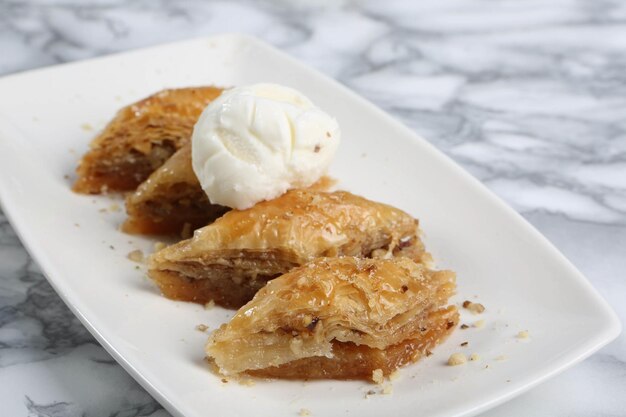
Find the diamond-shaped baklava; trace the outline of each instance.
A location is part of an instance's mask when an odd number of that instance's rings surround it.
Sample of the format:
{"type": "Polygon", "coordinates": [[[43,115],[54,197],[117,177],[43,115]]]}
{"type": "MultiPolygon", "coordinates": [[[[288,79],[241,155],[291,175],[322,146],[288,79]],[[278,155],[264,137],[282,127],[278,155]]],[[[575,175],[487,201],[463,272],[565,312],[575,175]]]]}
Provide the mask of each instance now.
{"type": "Polygon", "coordinates": [[[265,377],[309,379],[323,378],[342,379],[371,379],[373,375],[386,376],[399,367],[417,360],[446,338],[460,320],[455,306],[447,306],[449,297],[455,292],[455,274],[450,271],[433,271],[406,258],[380,259],[366,259],[351,257],[320,258],[268,282],[228,323],[223,325],[211,335],[206,347],[206,353],[222,374],[231,375],[242,373],[265,377]]]}
{"type": "Polygon", "coordinates": [[[328,192],[307,189],[290,191],[276,199],[259,203],[247,210],[232,210],[206,227],[196,230],[192,238],[163,249],[151,257],[149,275],[159,286],[164,295],[173,299],[205,303],[211,300],[222,306],[238,308],[250,299],[267,281],[315,258],[340,256],[379,257],[405,256],[423,262],[430,260],[419,237],[418,221],[399,209],[342,191],[328,192]]]}
{"type": "Polygon", "coordinates": [[[221,94],[222,89],[213,87],[199,87],[164,90],[121,109],[100,134],[91,142],[89,151],[84,155],[77,169],[78,177],[73,188],[76,192],[96,194],[106,190],[123,191],[134,189],[169,158],[175,151],[189,141],[197,119],[207,104],[221,94]]]}
{"type": "Polygon", "coordinates": [[[202,189],[192,168],[191,159],[191,148],[188,144],[179,150],[139,186],[136,191],[128,196],[126,200],[126,209],[128,217],[122,227],[123,232],[137,234],[161,234],[180,233],[185,227],[192,231],[211,222],[230,209],[219,205],[212,204],[202,189]]]}

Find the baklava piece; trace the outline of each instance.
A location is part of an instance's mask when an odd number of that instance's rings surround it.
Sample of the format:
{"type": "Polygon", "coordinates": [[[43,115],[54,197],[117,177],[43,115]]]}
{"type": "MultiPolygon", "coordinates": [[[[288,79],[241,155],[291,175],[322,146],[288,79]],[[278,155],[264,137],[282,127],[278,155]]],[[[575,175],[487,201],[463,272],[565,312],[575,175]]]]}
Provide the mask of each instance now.
{"type": "Polygon", "coordinates": [[[397,256],[409,257],[419,262],[430,260],[419,237],[418,221],[401,210],[342,191],[328,192],[306,189],[289,191],[277,199],[259,203],[250,209],[230,211],[210,225],[197,230],[192,238],[163,249],[151,257],[149,275],[158,285],[165,296],[172,299],[205,303],[211,300],[224,307],[237,308],[249,301],[267,281],[311,260],[320,257],[349,256],[387,258],[397,256]]]}
{"type": "Polygon", "coordinates": [[[113,191],[122,191],[133,190],[161,165],[178,149],[188,142],[197,119],[207,104],[221,94],[222,89],[211,87],[198,87],[164,90],[120,110],[115,117],[91,143],[89,151],[84,155],[77,169],[78,177],[73,187],[75,192],[95,194],[108,190],[113,191]]]}
{"type": "MultiPolygon", "coordinates": [[[[211,203],[202,188],[192,168],[191,155],[191,144],[187,144],[179,150],[159,168],[131,194],[126,199],[126,209],[128,217],[122,227],[123,232],[134,234],[177,234],[186,229],[192,231],[202,226],[209,224],[229,210],[229,208],[211,203]]],[[[323,177],[309,189],[325,191],[332,187],[335,181],[327,177],[323,177]]]]}
{"type": "Polygon", "coordinates": [[[137,234],[166,234],[179,233],[186,227],[191,230],[206,225],[222,215],[230,209],[219,205],[212,204],[202,189],[192,168],[191,159],[191,146],[188,144],[179,150],[158,169],[131,194],[126,198],[126,209],[128,217],[122,227],[123,232],[137,234]]]}
{"type": "Polygon", "coordinates": [[[403,365],[414,362],[431,351],[451,333],[460,320],[455,306],[447,306],[448,300],[455,290],[455,274],[450,271],[433,271],[406,258],[380,259],[366,259],[344,257],[317,259],[271,281],[255,295],[253,299],[239,310],[229,323],[223,325],[211,335],[206,347],[207,357],[214,362],[221,374],[230,375],[245,373],[253,376],[298,379],[381,379],[403,365]]]}

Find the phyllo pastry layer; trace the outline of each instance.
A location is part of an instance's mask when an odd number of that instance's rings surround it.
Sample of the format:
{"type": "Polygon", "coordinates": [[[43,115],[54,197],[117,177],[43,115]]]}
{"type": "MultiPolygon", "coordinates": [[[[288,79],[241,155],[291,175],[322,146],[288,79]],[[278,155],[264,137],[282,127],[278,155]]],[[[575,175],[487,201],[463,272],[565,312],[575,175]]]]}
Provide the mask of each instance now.
{"type": "Polygon", "coordinates": [[[128,217],[122,227],[123,232],[137,234],[166,234],[179,233],[186,227],[192,231],[210,223],[226,212],[229,208],[211,203],[203,190],[192,168],[191,157],[191,145],[187,144],[179,150],[141,184],[134,193],[130,194],[126,199],[126,209],[128,217]]]}
{"type": "Polygon", "coordinates": [[[385,376],[399,367],[417,360],[446,338],[460,320],[455,306],[446,306],[449,298],[455,291],[455,274],[450,271],[433,271],[407,258],[371,259],[342,257],[317,259],[271,281],[255,295],[253,299],[239,310],[229,323],[223,325],[211,335],[206,347],[206,353],[222,374],[229,375],[243,373],[267,377],[311,379],[320,378],[347,379],[371,379],[374,371],[380,369],[385,376]]]}
{"type": "Polygon", "coordinates": [[[169,158],[175,151],[189,141],[197,119],[205,107],[222,93],[222,89],[213,87],[198,87],[164,90],[121,109],[106,127],[90,144],[90,149],[81,160],[77,169],[78,177],[73,188],[76,192],[96,194],[106,190],[113,191],[125,191],[134,189],[169,158]]]}

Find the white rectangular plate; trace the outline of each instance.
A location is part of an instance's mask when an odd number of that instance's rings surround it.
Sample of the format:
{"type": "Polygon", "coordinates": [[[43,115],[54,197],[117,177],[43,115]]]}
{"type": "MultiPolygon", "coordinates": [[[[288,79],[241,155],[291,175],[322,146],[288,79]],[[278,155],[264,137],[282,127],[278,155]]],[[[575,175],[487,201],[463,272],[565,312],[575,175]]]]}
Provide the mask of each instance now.
{"type": "Polygon", "coordinates": [[[60,296],[116,360],[175,416],[293,416],[305,408],[315,416],[416,416],[470,416],[508,399],[590,355],[619,334],[620,325],[614,314],[580,273],[530,225],[444,155],[395,120],[339,84],[257,40],[236,34],[172,44],[10,76],[0,80],[0,197],[7,215],[24,243],[60,296]],[[298,89],[339,120],[344,138],[331,172],[343,189],[402,208],[421,220],[427,246],[440,266],[458,271],[458,301],[477,298],[488,310],[481,316],[464,315],[462,322],[470,324],[484,318],[485,326],[459,330],[430,357],[401,371],[390,395],[376,394],[366,399],[366,391],[379,388],[364,382],[319,381],[313,382],[259,381],[253,386],[222,382],[203,362],[203,347],[207,335],[194,329],[201,322],[214,329],[233,313],[219,308],[207,310],[197,305],[166,300],[125,255],[136,247],[150,252],[154,241],[126,235],[117,230],[124,213],[110,212],[111,198],[77,195],[70,191],[74,167],[97,129],[101,128],[120,107],[164,88],[212,84],[232,86],[264,81],[282,83],[298,89]],[[454,367],[444,365],[450,353],[459,351],[480,354],[481,360],[454,367]],[[530,340],[524,341],[515,337],[520,330],[529,330],[530,340]]]}

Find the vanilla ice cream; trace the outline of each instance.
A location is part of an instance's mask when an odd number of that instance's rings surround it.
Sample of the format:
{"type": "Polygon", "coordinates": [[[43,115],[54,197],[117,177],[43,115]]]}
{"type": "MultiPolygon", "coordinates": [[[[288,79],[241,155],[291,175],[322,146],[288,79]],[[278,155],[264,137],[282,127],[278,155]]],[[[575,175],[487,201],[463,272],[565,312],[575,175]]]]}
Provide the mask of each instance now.
{"type": "Polygon", "coordinates": [[[326,172],[340,141],[340,131],[337,121],[319,109],[306,97],[294,89],[274,84],[256,84],[227,90],[204,110],[195,126],[192,138],[192,162],[194,171],[202,187],[212,203],[239,209],[249,208],[258,202],[275,198],[292,188],[300,188],[312,185],[326,172]]]}

